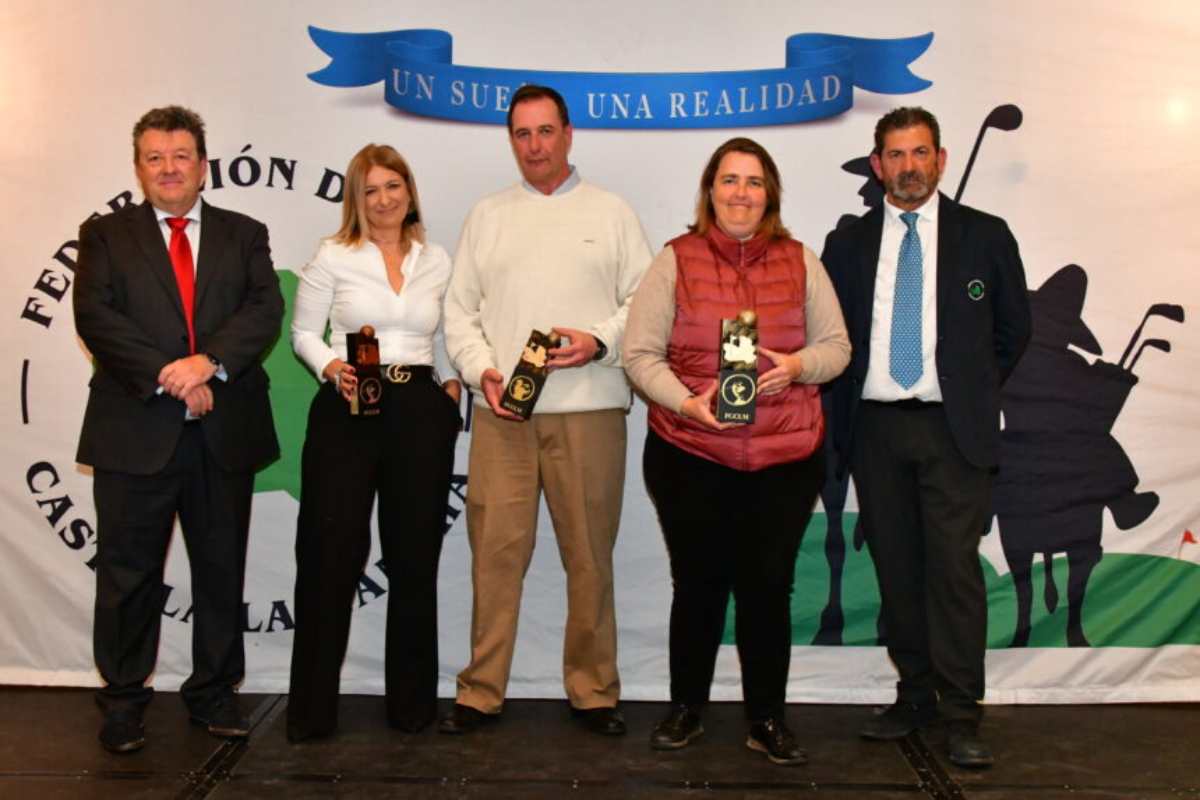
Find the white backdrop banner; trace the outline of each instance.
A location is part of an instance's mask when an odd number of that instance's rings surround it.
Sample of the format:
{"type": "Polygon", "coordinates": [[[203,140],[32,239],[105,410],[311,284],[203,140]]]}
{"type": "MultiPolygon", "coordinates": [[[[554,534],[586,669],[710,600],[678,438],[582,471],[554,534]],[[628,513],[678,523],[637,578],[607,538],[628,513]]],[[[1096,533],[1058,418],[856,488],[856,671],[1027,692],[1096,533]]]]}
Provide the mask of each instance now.
{"type": "MultiPolygon", "coordinates": [[[[132,170],[131,127],[151,107],[177,102],[199,110],[208,123],[208,201],[265,221],[290,312],[297,271],[338,224],[342,169],[367,141],[393,144],[414,167],[430,238],[452,250],[466,212],[477,199],[519,179],[501,122],[509,94],[524,80],[563,81],[580,125],[571,159],[584,177],[629,199],[656,247],[684,230],[707,155],[732,134],[750,135],[769,149],[783,172],[785,223],[816,251],[841,217],[880,202],[865,165],[876,118],[897,104],[921,104],[938,114],[950,160],[942,189],[1007,220],[1021,245],[1035,316],[1035,341],[1004,392],[1005,438],[994,523],[980,550],[989,592],[989,702],[1102,702],[1200,699],[1200,399],[1189,376],[1200,373],[1200,279],[1196,272],[1200,124],[1199,11],[1177,2],[952,3],[920,0],[893,8],[764,0],[738,16],[712,1],[553,6],[520,0],[502,4],[246,3],[218,0],[187,16],[161,4],[9,1],[0,13],[0,241],[4,241],[0,359],[9,389],[0,395],[0,644],[0,682],[96,686],[91,647],[95,521],[89,472],[73,461],[91,366],[73,330],[71,292],[80,222],[141,199],[132,170]],[[409,49],[384,45],[401,33],[409,49]],[[412,32],[442,36],[413,43],[412,32]]],[[[869,559],[856,538],[854,487],[830,483],[805,538],[796,573],[791,701],[886,702],[896,678],[878,642],[878,593],[869,559]]],[[[305,414],[316,383],[291,354],[284,336],[267,360],[282,454],[256,481],[246,591],[247,691],[286,691],[292,634],[293,548],[305,414]]],[[[666,699],[670,586],[664,545],[639,470],[646,409],[638,402],[631,411],[626,496],[615,566],[622,681],[628,699],[666,699]]],[[[525,590],[510,697],[560,697],[565,581],[545,512],[525,590]]],[[[468,434],[461,436],[440,576],[441,694],[448,696],[467,657],[471,595],[464,519],[468,434]]],[[[376,547],[362,576],[342,685],[345,692],[381,693],[386,574],[376,547]]],[[[185,550],[177,540],[170,554],[157,687],[176,689],[190,668],[190,599],[185,550]]],[[[713,697],[741,696],[730,624],[713,697]]]]}

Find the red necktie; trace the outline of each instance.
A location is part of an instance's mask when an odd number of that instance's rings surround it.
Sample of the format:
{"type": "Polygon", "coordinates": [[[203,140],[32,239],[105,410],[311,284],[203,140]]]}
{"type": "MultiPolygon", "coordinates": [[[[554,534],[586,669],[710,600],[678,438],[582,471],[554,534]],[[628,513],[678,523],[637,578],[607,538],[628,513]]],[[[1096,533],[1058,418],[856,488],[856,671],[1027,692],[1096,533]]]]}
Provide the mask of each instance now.
{"type": "Polygon", "coordinates": [[[174,217],[165,219],[172,231],[169,248],[170,257],[174,270],[187,323],[190,354],[195,352],[194,313],[194,262],[189,240],[185,232],[189,220],[184,217],[174,217]]]}

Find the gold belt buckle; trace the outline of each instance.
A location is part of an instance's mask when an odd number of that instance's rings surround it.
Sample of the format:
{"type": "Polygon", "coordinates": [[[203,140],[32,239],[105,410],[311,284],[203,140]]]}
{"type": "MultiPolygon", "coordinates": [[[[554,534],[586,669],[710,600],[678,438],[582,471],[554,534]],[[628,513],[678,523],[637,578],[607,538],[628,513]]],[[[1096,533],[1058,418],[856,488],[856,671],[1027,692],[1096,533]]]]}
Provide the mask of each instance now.
{"type": "Polygon", "coordinates": [[[412,378],[412,372],[403,365],[397,364],[392,364],[387,367],[386,374],[386,378],[391,382],[395,384],[405,384],[412,378]]]}

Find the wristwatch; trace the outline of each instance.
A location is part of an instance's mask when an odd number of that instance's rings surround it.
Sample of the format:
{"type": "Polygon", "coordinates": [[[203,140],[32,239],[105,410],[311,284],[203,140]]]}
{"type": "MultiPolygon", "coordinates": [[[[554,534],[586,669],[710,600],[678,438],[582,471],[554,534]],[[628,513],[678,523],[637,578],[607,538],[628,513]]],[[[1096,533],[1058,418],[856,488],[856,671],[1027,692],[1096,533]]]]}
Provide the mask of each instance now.
{"type": "Polygon", "coordinates": [[[603,360],[609,351],[605,343],[597,337],[593,335],[593,338],[597,345],[597,348],[591,360],[595,362],[603,360]]]}

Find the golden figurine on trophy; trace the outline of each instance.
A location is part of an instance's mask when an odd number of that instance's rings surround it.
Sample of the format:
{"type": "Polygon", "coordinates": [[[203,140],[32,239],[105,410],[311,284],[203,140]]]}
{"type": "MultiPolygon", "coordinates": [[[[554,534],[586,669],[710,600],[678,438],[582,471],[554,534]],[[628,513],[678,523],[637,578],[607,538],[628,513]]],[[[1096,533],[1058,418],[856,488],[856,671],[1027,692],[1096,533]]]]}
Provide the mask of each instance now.
{"type": "Polygon", "coordinates": [[[716,418],[719,422],[753,423],[755,418],[757,383],[757,350],[758,340],[757,313],[752,310],[742,310],[735,319],[722,319],[721,324],[719,385],[716,418]]]}
{"type": "Polygon", "coordinates": [[[526,420],[531,416],[539,394],[549,373],[547,366],[548,350],[558,347],[561,341],[559,334],[553,332],[546,334],[535,329],[531,333],[527,342],[523,349],[521,357],[513,371],[500,402],[500,406],[526,420]]]}

